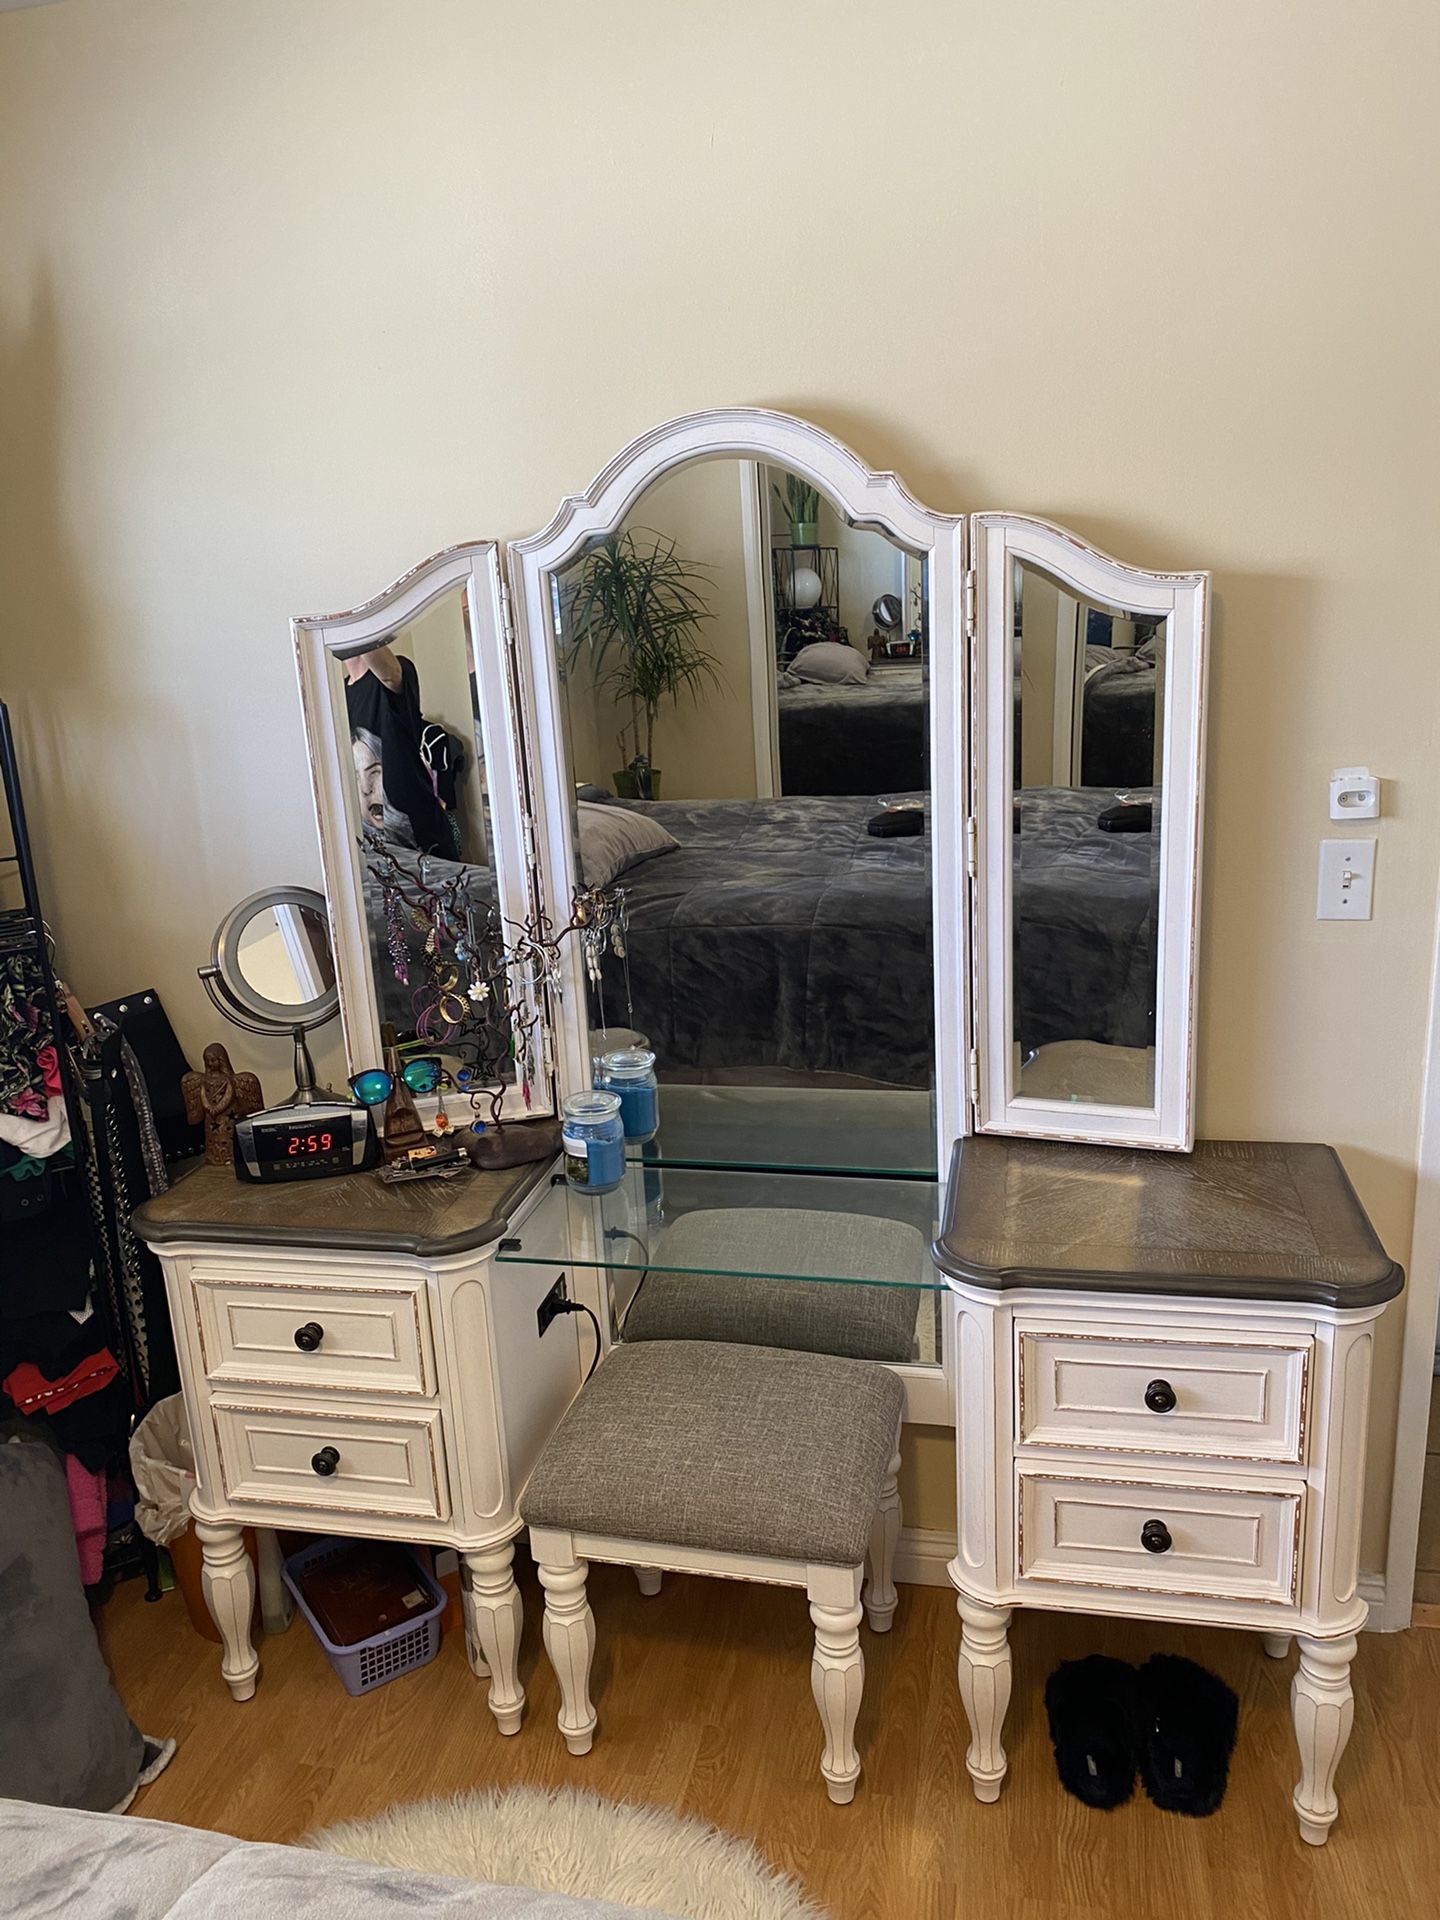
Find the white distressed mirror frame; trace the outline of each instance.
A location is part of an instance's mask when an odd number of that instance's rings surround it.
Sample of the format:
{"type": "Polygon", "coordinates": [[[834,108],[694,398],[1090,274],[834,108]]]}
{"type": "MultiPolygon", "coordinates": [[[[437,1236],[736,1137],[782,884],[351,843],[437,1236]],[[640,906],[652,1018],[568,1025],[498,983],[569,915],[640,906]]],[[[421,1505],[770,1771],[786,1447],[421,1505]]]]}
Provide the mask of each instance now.
{"type": "MultiPolygon", "coordinates": [[[[572,791],[555,646],[552,642],[548,578],[576,560],[591,541],[617,530],[648,486],[683,465],[725,457],[776,465],[811,481],[856,524],[877,529],[930,562],[930,740],[932,795],[932,893],[935,1008],[937,1165],[946,1167],[953,1139],[971,1130],[963,1066],[969,1022],[969,930],[963,837],[968,791],[965,779],[967,715],[962,611],[966,529],[963,518],[936,514],[917,503],[894,473],[869,469],[850,449],[812,423],[768,409],[746,407],[701,411],[657,426],[624,448],[583,494],[567,497],[546,529],[509,547],[511,595],[518,604],[519,650],[530,666],[524,682],[526,728],[540,755],[533,802],[547,873],[545,884],[558,912],[566,916],[577,883],[571,828],[572,791]]],[[[557,1023],[557,1069],[562,1094],[590,1087],[591,1067],[586,1041],[584,980],[577,943],[568,942],[564,965],[564,996],[575,1016],[557,1023]]]]}
{"type": "Polygon", "coordinates": [[[977,1018],[977,1126],[981,1131],[1189,1152],[1194,1142],[1193,1096],[1196,963],[1201,849],[1209,574],[1156,573],[1126,566],[1043,519],[987,512],[972,518],[972,545],[977,601],[975,785],[977,821],[975,979],[977,1018]],[[1163,688],[1161,866],[1158,911],[1155,1099],[1148,1108],[1019,1096],[1014,1089],[1013,1006],[1013,717],[1013,562],[1026,560],[1094,601],[1167,620],[1163,688]]]}
{"type": "MultiPolygon", "coordinates": [[[[291,620],[332,937],[345,1049],[351,1073],[380,1064],[382,1053],[377,993],[364,908],[359,846],[361,823],[350,739],[328,677],[331,658],[374,644],[415,619],[444,595],[463,588],[480,699],[499,910],[511,927],[538,920],[543,908],[524,810],[525,758],[496,542],[482,541],[452,547],[424,561],[365,604],[340,614],[299,616],[291,620]]],[[[553,1073],[546,1071],[527,1108],[518,1087],[507,1088],[503,1116],[521,1118],[553,1112],[553,1073]]],[[[553,1055],[549,1009],[518,982],[539,1018],[547,1069],[553,1055]]],[[[437,1105],[433,1097],[416,1102],[427,1118],[437,1105]]]]}

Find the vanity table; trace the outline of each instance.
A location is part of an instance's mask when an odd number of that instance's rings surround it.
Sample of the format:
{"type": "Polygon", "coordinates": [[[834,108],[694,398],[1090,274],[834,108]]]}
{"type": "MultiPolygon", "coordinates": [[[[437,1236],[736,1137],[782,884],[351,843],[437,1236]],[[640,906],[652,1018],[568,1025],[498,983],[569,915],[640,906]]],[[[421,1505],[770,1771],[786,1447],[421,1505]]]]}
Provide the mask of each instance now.
{"type": "Polygon", "coordinates": [[[467,1650],[474,1672],[490,1679],[489,1705],[501,1733],[518,1732],[525,1700],[516,1672],[523,1610],[512,1572],[517,1498],[541,1447],[575,1394],[584,1370],[578,1320],[562,1316],[540,1332],[536,1309],[560,1276],[554,1267],[497,1268],[495,1247],[548,1192],[549,1167],[394,1186],[368,1174],[284,1185],[245,1186],[226,1168],[202,1167],[138,1210],[134,1227],[162,1261],[199,1482],[190,1503],[203,1550],[205,1595],[223,1640],[222,1673],[236,1701],[254,1695],[260,1664],[250,1636],[255,1578],[241,1539],[245,1526],[319,1531],[453,1547],[460,1553],[467,1650]]]}
{"type": "Polygon", "coordinates": [[[950,1568],[963,1628],[958,1677],[973,1737],[966,1761],[978,1799],[995,1800],[1007,1769],[1000,1735],[1010,1692],[1009,1621],[1019,1606],[1258,1630],[1276,1659],[1300,1643],[1291,1699],[1301,1770],[1293,1801],[1303,1839],[1323,1845],[1339,1811],[1333,1784],[1354,1713],[1348,1671],[1368,1609],[1357,1588],[1374,1322],[1404,1284],[1400,1269],[1385,1255],[1332,1149],[1325,1146],[1203,1141],[1186,1157],[971,1136],[957,1144],[936,1258],[949,1283],[956,1400],[959,1549],[950,1568]]]}

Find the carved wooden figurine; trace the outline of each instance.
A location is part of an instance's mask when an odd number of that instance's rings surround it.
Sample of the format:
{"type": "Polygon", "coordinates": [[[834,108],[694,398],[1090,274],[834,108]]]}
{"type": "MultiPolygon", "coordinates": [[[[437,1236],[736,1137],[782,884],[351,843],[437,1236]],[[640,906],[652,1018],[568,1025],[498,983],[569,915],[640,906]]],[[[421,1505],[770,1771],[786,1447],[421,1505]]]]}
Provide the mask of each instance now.
{"type": "Polygon", "coordinates": [[[192,1125],[204,1120],[205,1134],[205,1163],[218,1166],[232,1165],[235,1121],[264,1108],[264,1098],[257,1075],[233,1070],[225,1045],[216,1043],[204,1048],[204,1071],[191,1071],[182,1076],[181,1089],[188,1120],[192,1125]]]}

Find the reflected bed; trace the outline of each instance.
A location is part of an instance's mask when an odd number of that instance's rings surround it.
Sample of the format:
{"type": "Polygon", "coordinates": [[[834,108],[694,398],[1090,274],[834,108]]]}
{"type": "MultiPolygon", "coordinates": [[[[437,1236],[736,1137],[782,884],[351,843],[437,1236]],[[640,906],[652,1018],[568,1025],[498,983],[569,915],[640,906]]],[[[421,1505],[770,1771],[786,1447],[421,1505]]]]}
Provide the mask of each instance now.
{"type": "MultiPolygon", "coordinates": [[[[870,796],[796,797],[773,800],[615,803],[647,812],[680,841],[678,850],[643,861],[622,876],[630,907],[629,971],[634,1026],[648,1036],[664,1071],[763,1069],[852,1075],[895,1086],[928,1087],[933,1062],[929,836],[877,840],[865,832],[877,804],[870,796]]],[[[1153,946],[1153,836],[1104,834],[1092,824],[1112,793],[1042,789],[1027,792],[1017,877],[1027,928],[1017,992],[1019,1006],[1044,1016],[1042,1038],[1083,1038],[1141,1047],[1154,1040],[1145,958],[1153,946]]],[[[609,955],[604,962],[604,1016],[610,1024],[627,1020],[624,968],[609,955]]]]}

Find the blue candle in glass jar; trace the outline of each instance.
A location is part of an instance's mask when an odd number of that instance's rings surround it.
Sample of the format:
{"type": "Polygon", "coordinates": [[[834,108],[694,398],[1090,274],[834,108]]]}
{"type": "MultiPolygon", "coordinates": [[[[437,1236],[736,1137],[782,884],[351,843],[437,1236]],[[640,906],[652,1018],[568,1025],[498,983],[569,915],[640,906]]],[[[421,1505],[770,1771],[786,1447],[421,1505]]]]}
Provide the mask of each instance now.
{"type": "Polygon", "coordinates": [[[658,1085],[655,1072],[655,1054],[647,1049],[635,1048],[607,1053],[600,1059],[594,1085],[619,1097],[625,1142],[642,1143],[653,1140],[658,1130],[658,1085]]]}
{"type": "Polygon", "coordinates": [[[562,1145],[567,1183],[575,1190],[591,1194],[605,1194],[616,1190],[623,1182],[625,1171],[624,1133],[619,1098],[606,1090],[567,1096],[562,1107],[562,1145]]]}

